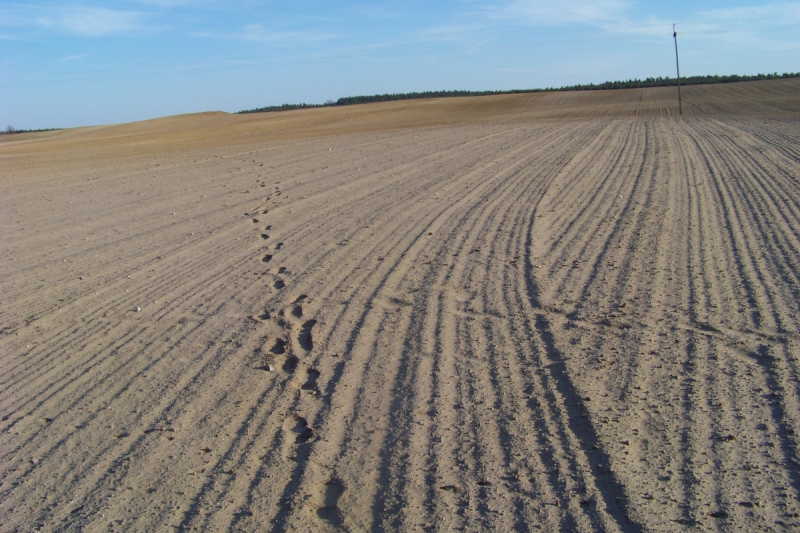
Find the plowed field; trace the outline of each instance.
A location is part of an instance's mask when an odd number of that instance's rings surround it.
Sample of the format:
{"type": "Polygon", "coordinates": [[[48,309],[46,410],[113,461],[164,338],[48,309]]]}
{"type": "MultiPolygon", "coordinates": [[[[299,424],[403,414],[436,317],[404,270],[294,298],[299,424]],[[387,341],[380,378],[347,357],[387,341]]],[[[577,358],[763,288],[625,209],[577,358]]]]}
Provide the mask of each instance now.
{"type": "Polygon", "coordinates": [[[255,116],[201,115],[134,124],[13,137],[0,142],[0,530],[5,531],[385,531],[555,531],[791,530],[800,527],[800,85],[791,80],[686,89],[687,113],[679,118],[666,90],[554,95],[561,100],[533,109],[534,95],[383,104],[255,116]],[[647,94],[665,105],[641,105],[647,94]]]}

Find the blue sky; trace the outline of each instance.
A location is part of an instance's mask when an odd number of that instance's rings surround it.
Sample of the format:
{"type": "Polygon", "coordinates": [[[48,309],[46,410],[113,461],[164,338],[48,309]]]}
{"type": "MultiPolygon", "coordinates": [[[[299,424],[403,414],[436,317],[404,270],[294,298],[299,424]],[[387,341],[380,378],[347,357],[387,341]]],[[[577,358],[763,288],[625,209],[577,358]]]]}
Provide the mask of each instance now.
{"type": "Polygon", "coordinates": [[[319,103],[344,96],[447,89],[494,90],[546,87],[611,80],[675,75],[671,23],[678,23],[682,75],[800,71],[800,1],[756,3],[748,0],[659,2],[636,0],[538,0],[344,1],[307,0],[287,1],[147,0],[111,1],[76,0],[28,2],[0,0],[0,123],[26,129],[115,123],[208,110],[232,111],[285,103],[319,103]]]}

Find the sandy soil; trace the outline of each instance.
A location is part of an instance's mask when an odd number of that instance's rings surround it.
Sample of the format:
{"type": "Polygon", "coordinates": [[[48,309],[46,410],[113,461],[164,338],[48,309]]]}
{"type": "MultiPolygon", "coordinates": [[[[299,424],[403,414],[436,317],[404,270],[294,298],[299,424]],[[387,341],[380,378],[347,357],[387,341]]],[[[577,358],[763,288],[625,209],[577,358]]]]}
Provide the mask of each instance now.
{"type": "Polygon", "coordinates": [[[289,531],[362,530],[777,531],[800,529],[800,81],[791,80],[686,88],[687,113],[677,118],[669,90],[566,93],[397,103],[263,115],[203,114],[125,125],[3,137],[0,146],[0,531],[289,531]]]}

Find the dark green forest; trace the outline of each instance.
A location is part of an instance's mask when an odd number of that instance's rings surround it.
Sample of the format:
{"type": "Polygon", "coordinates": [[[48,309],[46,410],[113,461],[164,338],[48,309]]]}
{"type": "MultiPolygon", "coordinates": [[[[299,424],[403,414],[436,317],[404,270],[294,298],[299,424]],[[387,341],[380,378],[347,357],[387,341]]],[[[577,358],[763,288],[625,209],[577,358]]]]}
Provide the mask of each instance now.
{"type": "Polygon", "coordinates": [[[29,133],[37,132],[54,131],[64,129],[62,128],[55,128],[33,129],[17,129],[9,125],[4,130],[0,131],[0,135],[8,134],[29,133]]]}
{"type": "MultiPolygon", "coordinates": [[[[419,99],[495,95],[563,91],[584,91],[677,86],[678,82],[677,78],[665,77],[634,79],[623,81],[609,81],[599,84],[582,84],[553,88],[525,89],[501,91],[468,91],[464,90],[416,92],[362,96],[342,97],[335,101],[330,100],[322,104],[286,104],[239,111],[238,114],[286,111],[290,110],[360,104],[367,103],[419,99]]],[[[800,72],[780,74],[776,72],[772,74],[742,75],[716,75],[681,77],[681,85],[694,85],[727,83],[800,77],[800,72]]]]}

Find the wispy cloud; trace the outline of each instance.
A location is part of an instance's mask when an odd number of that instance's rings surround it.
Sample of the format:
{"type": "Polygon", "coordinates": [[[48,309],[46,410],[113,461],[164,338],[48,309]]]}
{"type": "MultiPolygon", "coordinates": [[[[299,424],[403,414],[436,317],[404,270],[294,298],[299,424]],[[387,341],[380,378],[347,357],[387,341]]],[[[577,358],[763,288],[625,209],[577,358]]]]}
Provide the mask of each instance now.
{"type": "MultiPolygon", "coordinates": [[[[495,3],[483,12],[491,19],[541,27],[565,27],[577,25],[589,26],[611,34],[646,37],[661,37],[669,33],[674,20],[667,20],[652,14],[640,16],[641,7],[629,0],[564,0],[557,3],[544,0],[510,0],[504,3],[495,3]]],[[[710,35],[735,29],[746,29],[750,32],[765,32],[770,28],[780,28],[800,24],[800,2],[778,2],[759,5],[700,10],[682,14],[683,21],[679,21],[679,28],[687,32],[710,35]]]]}
{"type": "Polygon", "coordinates": [[[782,2],[755,6],[745,6],[698,11],[698,15],[707,21],[722,25],[726,24],[771,25],[785,25],[800,24],[800,2],[782,2]]]}
{"type": "Polygon", "coordinates": [[[150,12],[118,10],[103,8],[76,6],[54,6],[17,4],[0,10],[0,27],[10,27],[25,31],[41,31],[87,37],[100,37],[115,34],[136,33],[155,29],[152,23],[153,16],[150,12]]]}
{"type": "Polygon", "coordinates": [[[489,11],[490,16],[501,19],[514,20],[528,24],[546,26],[576,24],[599,25],[618,20],[623,17],[632,4],[626,0],[562,0],[558,3],[547,0],[514,0],[506,4],[489,11]]]}
{"type": "Polygon", "coordinates": [[[453,37],[459,38],[466,34],[468,34],[484,29],[480,25],[472,23],[473,24],[467,24],[451,23],[449,24],[442,24],[427,28],[419,32],[419,35],[434,38],[443,38],[445,39],[453,37]]]}
{"type": "Polygon", "coordinates": [[[86,53],[82,53],[84,54],[80,54],[68,56],[61,58],[61,61],[72,61],[76,60],[81,59],[88,56],[90,54],[86,53]]]}
{"type": "Polygon", "coordinates": [[[208,38],[238,40],[253,42],[267,43],[296,42],[317,42],[332,39],[339,36],[331,33],[292,31],[277,31],[268,29],[258,24],[251,24],[243,27],[237,31],[229,32],[197,32],[194,36],[208,38]]]}
{"type": "Polygon", "coordinates": [[[214,4],[221,3],[217,0],[134,0],[138,3],[157,7],[163,9],[169,9],[179,7],[202,7],[214,4]]]}

